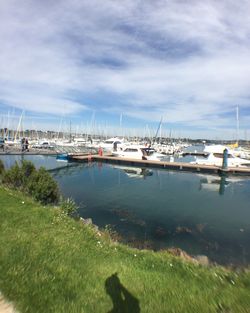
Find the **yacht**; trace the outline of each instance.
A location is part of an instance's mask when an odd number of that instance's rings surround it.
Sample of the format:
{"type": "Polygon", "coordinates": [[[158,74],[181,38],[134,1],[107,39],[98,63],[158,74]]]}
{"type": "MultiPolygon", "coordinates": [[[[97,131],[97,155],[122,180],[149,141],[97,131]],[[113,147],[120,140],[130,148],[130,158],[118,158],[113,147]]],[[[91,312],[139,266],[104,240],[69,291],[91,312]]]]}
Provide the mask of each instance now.
{"type": "Polygon", "coordinates": [[[100,142],[98,146],[102,148],[107,151],[111,151],[110,152],[115,148],[116,149],[122,148],[123,147],[125,143],[124,144],[124,139],[121,139],[117,137],[113,137],[113,138],[108,139],[103,142],[100,142]]]}
{"type": "Polygon", "coordinates": [[[204,147],[204,149],[201,155],[195,156],[195,161],[190,162],[193,164],[209,165],[220,166],[221,168],[223,161],[223,153],[226,148],[228,151],[228,167],[244,167],[249,166],[250,168],[250,160],[243,159],[239,157],[235,156],[234,152],[235,151],[223,145],[212,145],[210,146],[208,145],[204,147]]]}
{"type": "Polygon", "coordinates": [[[116,151],[112,151],[112,155],[118,157],[130,159],[148,160],[157,161],[163,161],[166,157],[166,155],[156,152],[156,150],[150,147],[141,146],[137,145],[131,145],[129,146],[128,146],[123,149],[119,149],[116,151]]]}

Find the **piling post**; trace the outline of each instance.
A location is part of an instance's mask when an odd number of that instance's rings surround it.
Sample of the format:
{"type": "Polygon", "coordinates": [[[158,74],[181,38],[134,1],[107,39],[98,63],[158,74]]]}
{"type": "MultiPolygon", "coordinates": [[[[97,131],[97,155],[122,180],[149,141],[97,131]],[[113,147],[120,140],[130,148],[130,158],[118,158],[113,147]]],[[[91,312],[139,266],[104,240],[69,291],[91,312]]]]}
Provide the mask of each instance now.
{"type": "Polygon", "coordinates": [[[226,147],[223,152],[223,157],[222,170],[227,170],[228,168],[228,151],[226,147]]]}

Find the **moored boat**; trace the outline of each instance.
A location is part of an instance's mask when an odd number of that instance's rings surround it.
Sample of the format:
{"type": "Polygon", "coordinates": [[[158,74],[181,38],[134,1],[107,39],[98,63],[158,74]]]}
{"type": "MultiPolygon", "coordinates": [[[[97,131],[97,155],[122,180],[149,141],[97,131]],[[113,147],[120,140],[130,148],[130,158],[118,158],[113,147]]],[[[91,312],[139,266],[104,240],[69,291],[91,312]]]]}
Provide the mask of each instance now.
{"type": "Polygon", "coordinates": [[[166,157],[165,155],[160,153],[156,152],[156,150],[150,147],[148,147],[137,145],[130,145],[121,150],[122,149],[120,149],[116,151],[112,151],[112,155],[118,157],[129,159],[151,160],[154,161],[163,161],[166,157]]]}
{"type": "Polygon", "coordinates": [[[202,155],[195,156],[195,161],[189,163],[196,164],[207,165],[222,166],[223,162],[223,155],[226,148],[227,150],[227,166],[230,167],[250,167],[250,160],[243,159],[239,157],[235,156],[234,150],[231,149],[226,146],[222,145],[207,145],[206,147],[205,145],[202,155]]]}

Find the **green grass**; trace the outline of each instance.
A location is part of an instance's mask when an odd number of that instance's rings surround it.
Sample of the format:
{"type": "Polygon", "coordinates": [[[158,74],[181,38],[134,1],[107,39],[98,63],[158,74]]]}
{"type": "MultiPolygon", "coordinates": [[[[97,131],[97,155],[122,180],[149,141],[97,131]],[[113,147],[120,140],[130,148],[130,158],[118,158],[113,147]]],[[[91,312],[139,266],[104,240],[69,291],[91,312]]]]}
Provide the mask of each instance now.
{"type": "Polygon", "coordinates": [[[44,207],[17,192],[0,188],[0,290],[6,298],[14,303],[20,312],[40,313],[107,312],[197,312],[201,313],[212,312],[250,312],[250,274],[247,270],[237,273],[218,267],[204,267],[186,262],[165,252],[140,251],[112,242],[106,234],[98,235],[91,226],[86,226],[67,217],[58,209],[50,207],[44,207]]]}

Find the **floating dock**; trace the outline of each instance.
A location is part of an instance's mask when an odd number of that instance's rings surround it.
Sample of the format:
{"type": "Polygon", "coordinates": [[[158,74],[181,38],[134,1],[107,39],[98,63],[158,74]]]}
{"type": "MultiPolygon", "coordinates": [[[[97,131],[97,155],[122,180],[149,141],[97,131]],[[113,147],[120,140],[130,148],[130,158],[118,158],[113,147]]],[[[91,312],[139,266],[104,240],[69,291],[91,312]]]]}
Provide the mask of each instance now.
{"type": "Polygon", "coordinates": [[[195,172],[216,174],[220,174],[224,173],[227,174],[250,175],[250,168],[238,167],[223,169],[219,167],[211,165],[203,165],[187,163],[177,162],[153,161],[149,160],[129,159],[122,158],[118,157],[114,157],[110,155],[105,155],[101,156],[99,155],[73,154],[69,156],[69,161],[80,162],[100,162],[116,164],[123,165],[135,166],[140,167],[146,167],[166,169],[173,170],[195,172]]]}

